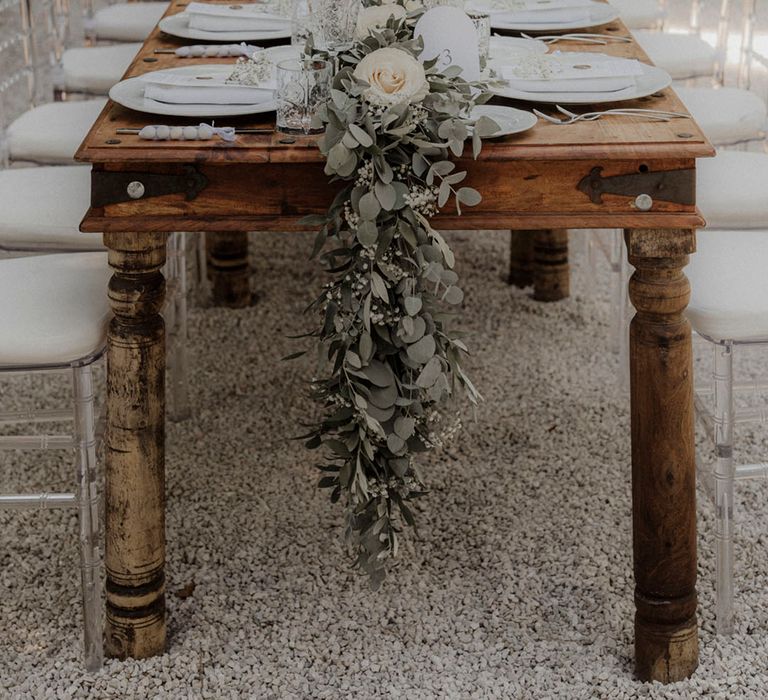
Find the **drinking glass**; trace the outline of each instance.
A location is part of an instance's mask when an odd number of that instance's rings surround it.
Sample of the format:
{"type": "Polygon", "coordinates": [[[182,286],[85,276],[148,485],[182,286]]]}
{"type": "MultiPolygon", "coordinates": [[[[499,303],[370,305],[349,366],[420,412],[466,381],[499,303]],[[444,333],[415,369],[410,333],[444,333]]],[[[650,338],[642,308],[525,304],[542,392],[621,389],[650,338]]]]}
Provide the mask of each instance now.
{"type": "Polygon", "coordinates": [[[486,13],[472,11],[468,11],[467,14],[471,19],[477,34],[480,64],[480,69],[485,70],[489,59],[491,30],[490,21],[490,15],[486,13]]]}
{"type": "Polygon", "coordinates": [[[291,45],[303,48],[312,35],[312,25],[314,9],[314,4],[313,0],[295,0],[293,4],[292,21],[292,32],[291,45]]]}
{"type": "Polygon", "coordinates": [[[316,59],[293,59],[280,62],[276,66],[277,80],[277,130],[281,132],[299,134],[319,133],[323,129],[312,129],[312,122],[320,107],[328,98],[330,91],[331,68],[327,61],[316,59]]]}
{"type": "Polygon", "coordinates": [[[325,51],[332,57],[335,69],[337,62],[337,55],[353,46],[358,14],[361,6],[360,0],[313,0],[314,11],[312,26],[314,45],[317,50],[325,51]]]}

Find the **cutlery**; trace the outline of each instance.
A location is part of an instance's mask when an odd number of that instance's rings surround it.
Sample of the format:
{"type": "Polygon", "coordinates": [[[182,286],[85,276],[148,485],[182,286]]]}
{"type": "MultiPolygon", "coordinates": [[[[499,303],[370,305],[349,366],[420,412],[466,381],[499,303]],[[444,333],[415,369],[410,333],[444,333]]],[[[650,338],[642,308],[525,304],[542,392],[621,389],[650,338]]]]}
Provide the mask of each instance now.
{"type": "Polygon", "coordinates": [[[556,107],[557,111],[564,115],[565,119],[546,114],[537,109],[532,110],[539,117],[551,123],[562,125],[572,124],[581,121],[595,121],[605,116],[611,116],[646,117],[649,119],[657,121],[668,121],[678,118],[689,118],[689,114],[668,111],[636,108],[623,108],[577,114],[557,105],[556,107]]]}
{"type": "Polygon", "coordinates": [[[526,39],[543,41],[544,43],[551,44],[561,41],[576,41],[589,44],[605,45],[611,42],[622,43],[632,43],[632,38],[628,37],[603,34],[587,33],[573,33],[554,35],[544,35],[532,36],[521,32],[521,36],[526,39]]]}

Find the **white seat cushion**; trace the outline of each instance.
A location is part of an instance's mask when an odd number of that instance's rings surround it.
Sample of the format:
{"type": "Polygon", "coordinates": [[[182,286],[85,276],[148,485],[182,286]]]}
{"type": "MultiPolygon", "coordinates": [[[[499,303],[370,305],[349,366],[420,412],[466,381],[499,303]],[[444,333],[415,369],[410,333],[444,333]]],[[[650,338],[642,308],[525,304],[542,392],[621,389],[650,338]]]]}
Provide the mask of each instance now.
{"type": "Polygon", "coordinates": [[[0,260],[0,294],[4,302],[0,305],[0,365],[33,365],[67,363],[96,353],[104,347],[110,314],[107,287],[110,276],[106,253],[81,253],[73,254],[47,255],[0,260]]]}
{"type": "Polygon", "coordinates": [[[697,202],[709,228],[732,229],[768,229],[768,155],[761,153],[729,151],[720,151],[716,157],[697,161],[697,202]]]}
{"type": "Polygon", "coordinates": [[[101,234],[78,232],[79,225],[89,206],[90,198],[90,166],[47,166],[13,169],[0,171],[0,247],[28,249],[69,250],[102,250],[103,246],[101,234]]]}
{"type": "Polygon", "coordinates": [[[110,88],[120,80],[141,47],[142,43],[128,43],[108,46],[73,48],[64,52],[62,56],[62,63],[64,86],[67,90],[100,94],[107,94],[110,88]]]}
{"type": "Polygon", "coordinates": [[[687,314],[694,329],[701,334],[717,340],[730,340],[739,341],[768,339],[768,230],[755,231],[721,230],[707,229],[698,233],[697,251],[691,258],[686,273],[691,283],[692,295],[687,314]]]}
{"type": "Polygon", "coordinates": [[[160,20],[168,7],[169,3],[165,2],[125,2],[107,6],[97,11],[94,16],[91,25],[97,39],[116,41],[144,41],[160,20]]]}
{"type": "Polygon", "coordinates": [[[676,87],[676,92],[711,142],[717,145],[725,145],[761,138],[768,118],[768,112],[765,101],[753,92],[736,88],[723,88],[719,89],[698,87],[676,87]]]}
{"type": "Polygon", "coordinates": [[[40,163],[61,164],[73,163],[74,154],[106,103],[105,99],[52,103],[39,106],[24,113],[7,128],[7,135],[10,159],[15,160],[32,161],[40,163]]]}
{"type": "Polygon", "coordinates": [[[610,4],[616,8],[620,13],[621,19],[629,29],[652,28],[666,16],[666,12],[659,4],[656,0],[608,0],[610,4]]]}
{"type": "Polygon", "coordinates": [[[716,60],[716,51],[712,46],[698,37],[692,35],[663,33],[644,30],[639,30],[632,32],[635,38],[654,64],[668,72],[673,79],[684,79],[702,76],[709,76],[714,73],[716,60]]]}

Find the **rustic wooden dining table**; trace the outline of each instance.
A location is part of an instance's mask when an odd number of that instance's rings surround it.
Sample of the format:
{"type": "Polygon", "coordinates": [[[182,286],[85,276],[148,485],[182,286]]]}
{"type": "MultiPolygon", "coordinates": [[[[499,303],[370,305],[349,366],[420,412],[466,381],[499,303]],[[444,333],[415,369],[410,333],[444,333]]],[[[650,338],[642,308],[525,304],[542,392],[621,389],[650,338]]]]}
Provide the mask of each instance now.
{"type": "MultiPolygon", "coordinates": [[[[631,328],[631,424],[636,673],[640,679],[670,682],[688,677],[698,664],[696,525],[691,330],[683,315],[690,295],[683,269],[695,248],[695,229],[704,225],[695,205],[695,158],[713,156],[713,149],[691,118],[656,123],[643,118],[609,118],[562,127],[542,121],[528,133],[487,142],[477,161],[465,156],[459,166],[469,171],[467,182],[483,194],[483,203],[458,217],[447,212],[436,217],[438,229],[545,231],[598,228],[624,229],[633,275],[628,289],[636,312],[631,328]]],[[[107,425],[105,437],[106,503],[106,646],[114,657],[148,657],[166,650],[164,426],[165,338],[161,311],[165,290],[163,274],[168,234],[176,231],[207,232],[231,241],[249,231],[301,231],[303,216],[325,212],[333,194],[315,138],[272,133],[240,136],[234,141],[144,141],[133,135],[118,135],[116,130],[156,123],[191,124],[200,122],[135,113],[109,102],[77,153],[77,160],[92,163],[92,201],[80,228],[87,232],[103,232],[113,273],[108,292],[113,315],[108,334],[107,425]]],[[[230,59],[183,59],[154,50],[191,43],[169,37],[155,29],[135,58],[126,77],[168,67],[230,59]]],[[[602,52],[648,60],[636,43],[611,43],[603,47],[562,41],[557,49],[602,52]]],[[[685,112],[670,88],[627,105],[685,112]]],[[[226,120],[226,125],[273,128],[274,114],[226,120]]],[[[619,21],[597,30],[618,36],[629,36],[619,21]]],[[[171,3],[169,14],[182,10],[185,3],[171,3]]]]}

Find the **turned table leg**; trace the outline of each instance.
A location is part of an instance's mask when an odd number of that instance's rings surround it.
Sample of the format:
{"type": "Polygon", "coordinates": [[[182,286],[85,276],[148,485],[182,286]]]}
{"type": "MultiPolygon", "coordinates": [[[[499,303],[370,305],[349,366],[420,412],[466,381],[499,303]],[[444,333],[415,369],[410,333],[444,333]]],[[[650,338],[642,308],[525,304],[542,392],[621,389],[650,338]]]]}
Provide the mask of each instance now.
{"type": "Polygon", "coordinates": [[[534,299],[547,302],[557,301],[567,298],[570,294],[570,273],[568,251],[568,231],[564,229],[536,230],[533,247],[533,271],[534,299]]]}
{"type": "Polygon", "coordinates": [[[533,247],[535,231],[525,230],[510,230],[510,262],[508,283],[521,289],[533,285],[533,247]]]}
{"type": "Polygon", "coordinates": [[[629,261],[636,269],[629,284],[630,298],[637,312],[630,328],[630,352],[632,447],[633,541],[636,588],[635,649],[637,675],[643,680],[673,682],[688,678],[698,666],[698,646],[696,576],[697,569],[693,393],[691,329],[683,315],[691,292],[683,269],[695,247],[695,230],[636,230],[626,232],[629,261]]]}
{"type": "Polygon", "coordinates": [[[165,262],[167,233],[108,233],[103,236],[114,273],[109,285],[109,297],[114,317],[109,326],[107,360],[107,421],[105,441],[105,551],[107,604],[106,609],[106,650],[110,656],[142,658],[164,653],[166,640],[164,586],[165,536],[164,426],[165,420],[165,338],[164,323],[160,313],[164,300],[165,282],[161,269],[165,262]]]}
{"type": "Polygon", "coordinates": [[[557,301],[567,298],[570,293],[570,273],[568,252],[568,231],[564,229],[552,230],[512,230],[510,240],[510,255],[509,284],[521,288],[533,285],[534,289],[533,298],[539,301],[557,301]]]}
{"type": "Polygon", "coordinates": [[[250,272],[248,260],[248,238],[246,232],[207,232],[206,237],[207,271],[214,305],[232,308],[243,308],[252,304],[252,296],[250,286],[250,272]]]}

